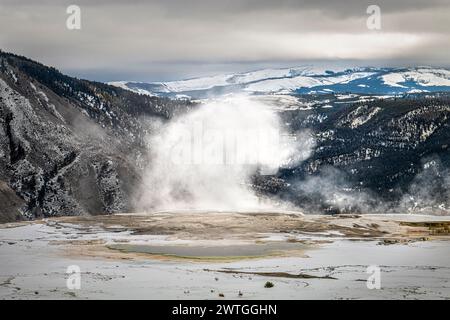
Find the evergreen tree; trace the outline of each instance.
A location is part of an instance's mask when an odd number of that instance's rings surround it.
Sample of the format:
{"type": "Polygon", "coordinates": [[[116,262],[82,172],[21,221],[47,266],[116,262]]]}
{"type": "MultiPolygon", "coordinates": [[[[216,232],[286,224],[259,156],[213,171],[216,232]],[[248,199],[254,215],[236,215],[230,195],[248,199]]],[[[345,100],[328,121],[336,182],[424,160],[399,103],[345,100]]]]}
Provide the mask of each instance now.
{"type": "Polygon", "coordinates": [[[0,72],[5,73],[6,71],[6,66],[5,62],[3,58],[1,58],[0,68],[0,72]]]}

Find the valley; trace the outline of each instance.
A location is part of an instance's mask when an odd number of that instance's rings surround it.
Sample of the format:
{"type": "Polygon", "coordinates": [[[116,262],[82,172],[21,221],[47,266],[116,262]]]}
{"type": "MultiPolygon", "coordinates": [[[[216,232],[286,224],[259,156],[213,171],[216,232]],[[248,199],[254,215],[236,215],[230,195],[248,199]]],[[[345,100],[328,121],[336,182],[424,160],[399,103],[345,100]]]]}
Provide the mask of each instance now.
{"type": "MultiPolygon", "coordinates": [[[[281,209],[291,206],[312,213],[391,213],[400,212],[446,214],[449,209],[448,149],[450,117],[450,104],[448,91],[428,92],[430,88],[441,89],[440,85],[446,83],[448,76],[445,70],[420,67],[415,71],[384,69],[376,70],[348,69],[331,71],[303,68],[277,69],[178,82],[169,86],[174,90],[208,90],[217,83],[257,83],[274,78],[306,77],[317,78],[341,77],[344,85],[357,79],[366,81],[368,72],[375,73],[394,89],[404,85],[401,79],[413,79],[425,89],[421,92],[381,94],[368,82],[371,94],[355,93],[350,85],[345,93],[327,91],[303,93],[298,91],[246,95],[240,103],[233,95],[218,96],[200,100],[172,99],[108,85],[69,77],[52,68],[13,54],[1,53],[0,94],[1,131],[0,150],[0,179],[3,183],[9,211],[2,214],[2,220],[71,215],[102,214],[139,211],[142,207],[136,205],[142,195],[143,177],[153,162],[150,158],[156,149],[154,139],[161,140],[161,135],[170,123],[183,123],[197,110],[206,110],[222,104],[222,118],[213,121],[209,118],[201,120],[224,127],[238,124],[237,134],[259,120],[260,114],[271,114],[270,126],[279,121],[273,129],[298,139],[300,149],[268,174],[254,166],[237,182],[257,197],[270,198],[272,202],[283,204],[281,209]],[[245,104],[253,105],[251,113],[245,104]],[[431,189],[428,181],[433,181],[431,189]]],[[[194,166],[197,181],[202,184],[201,166],[194,166]]],[[[187,195],[194,191],[192,187],[182,191],[187,195]]],[[[165,181],[164,173],[160,171],[159,181],[165,181]]],[[[238,142],[246,140],[234,134],[238,142]]],[[[168,159],[160,159],[164,167],[168,159]]]]}
{"type": "Polygon", "coordinates": [[[450,293],[449,245],[450,163],[450,103],[447,84],[449,71],[432,68],[322,71],[302,68],[253,72],[230,76],[157,84],[115,83],[111,85],[66,76],[55,69],[20,56],[0,52],[0,261],[0,299],[11,299],[315,299],[448,299],[450,293]],[[288,140],[261,140],[259,133],[275,132],[288,140]],[[81,281],[79,289],[68,286],[73,275],[81,281]],[[174,149],[181,150],[177,163],[172,157],[174,149]]]}
{"type": "MultiPolygon", "coordinates": [[[[384,300],[404,317],[419,310],[420,304],[403,306],[395,300],[450,300],[450,0],[330,1],[304,0],[255,1],[237,0],[65,1],[0,0],[0,299],[12,307],[11,315],[39,310],[13,306],[22,299],[44,306],[47,300],[67,300],[71,304],[92,300],[114,300],[112,308],[96,308],[104,318],[110,310],[115,317],[130,318],[133,311],[152,319],[285,319],[326,311],[359,317],[370,311],[387,312],[385,307],[371,307],[329,300],[384,300]],[[145,300],[141,309],[121,307],[119,300],[145,300]]],[[[85,308],[64,308],[72,314],[93,315],[85,308]]],[[[47,307],[44,312],[60,317],[65,315],[47,307]]]]}

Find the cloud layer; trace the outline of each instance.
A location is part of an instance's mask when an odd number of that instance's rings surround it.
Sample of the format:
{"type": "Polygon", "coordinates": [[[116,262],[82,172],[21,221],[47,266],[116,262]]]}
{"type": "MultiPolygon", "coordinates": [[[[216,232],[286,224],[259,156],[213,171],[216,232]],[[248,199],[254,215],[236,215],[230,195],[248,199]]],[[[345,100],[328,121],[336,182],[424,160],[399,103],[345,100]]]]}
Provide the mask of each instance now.
{"type": "Polygon", "coordinates": [[[284,0],[280,1],[257,0],[221,1],[212,0],[104,1],[75,1],[81,7],[82,19],[82,30],[68,31],[65,26],[66,9],[73,1],[43,0],[39,5],[34,1],[26,0],[22,1],[0,0],[0,48],[26,55],[58,67],[73,74],[101,80],[149,80],[178,78],[217,72],[238,70],[264,65],[291,65],[295,63],[344,60],[354,64],[409,65],[422,64],[450,66],[450,36],[450,2],[443,0],[426,1],[410,0],[376,1],[381,8],[382,30],[368,30],[366,25],[368,1],[347,0],[341,1],[284,0]]]}

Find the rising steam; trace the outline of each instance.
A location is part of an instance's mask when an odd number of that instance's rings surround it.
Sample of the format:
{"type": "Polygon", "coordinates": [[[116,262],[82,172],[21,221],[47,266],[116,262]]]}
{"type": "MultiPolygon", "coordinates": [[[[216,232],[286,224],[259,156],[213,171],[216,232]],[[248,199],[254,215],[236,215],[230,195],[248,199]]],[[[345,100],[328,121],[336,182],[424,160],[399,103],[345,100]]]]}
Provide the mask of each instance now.
{"type": "Polygon", "coordinates": [[[245,96],[233,97],[205,103],[193,111],[174,119],[160,128],[157,133],[149,137],[149,164],[145,171],[138,203],[139,209],[147,211],[188,209],[193,210],[228,210],[239,211],[271,209],[277,205],[269,199],[263,199],[255,194],[251,186],[251,178],[255,173],[264,174],[275,174],[279,168],[293,166],[310,156],[314,143],[307,131],[295,136],[288,133],[282,124],[276,112],[269,106],[245,96]]]}

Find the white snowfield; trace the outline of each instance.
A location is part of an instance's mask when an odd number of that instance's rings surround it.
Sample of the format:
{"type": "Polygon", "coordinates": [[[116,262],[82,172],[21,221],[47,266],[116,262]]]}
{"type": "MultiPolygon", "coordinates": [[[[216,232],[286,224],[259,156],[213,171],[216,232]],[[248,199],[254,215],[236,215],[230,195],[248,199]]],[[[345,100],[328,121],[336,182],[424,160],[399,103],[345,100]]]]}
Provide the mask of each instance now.
{"type": "Polygon", "coordinates": [[[400,84],[401,83],[409,81],[414,81],[421,85],[426,86],[450,86],[450,71],[443,69],[417,68],[419,69],[412,71],[399,72],[395,73],[390,73],[382,76],[384,83],[390,86],[396,87],[400,87],[405,88],[405,86],[400,84]]]}
{"type": "Polygon", "coordinates": [[[427,230],[419,226],[408,232],[414,225],[402,226],[398,222],[413,223],[448,224],[449,217],[413,215],[368,215],[342,218],[326,216],[267,214],[248,215],[234,213],[179,212],[175,213],[155,213],[151,215],[116,215],[107,217],[53,218],[37,222],[0,225],[0,299],[285,299],[450,299],[450,260],[448,234],[435,234],[421,239],[427,230]],[[67,271],[70,266],[79,268],[80,288],[74,288],[67,285],[72,273],[67,271]],[[151,226],[148,232],[135,233],[132,228],[144,226],[151,226]],[[379,277],[379,287],[373,288],[372,276],[379,277]],[[274,283],[274,288],[265,288],[266,280],[274,283]],[[154,234],[154,226],[161,230],[161,234],[154,234]],[[179,226],[187,227],[178,232],[172,233],[179,226]],[[372,272],[373,268],[380,270],[378,275],[372,272]],[[287,229],[276,231],[279,226],[287,229]]]}
{"type": "MultiPolygon", "coordinates": [[[[372,77],[378,78],[382,83],[395,89],[406,88],[405,82],[414,82],[423,87],[423,92],[429,86],[450,86],[450,71],[442,68],[421,67],[405,69],[391,69],[363,68],[328,68],[309,66],[277,69],[266,69],[241,73],[226,74],[182,80],[150,83],[155,86],[155,92],[137,88],[128,84],[139,84],[139,82],[130,82],[124,81],[110,82],[109,84],[142,94],[173,93],[208,90],[217,87],[226,87],[239,86],[242,91],[249,93],[271,93],[288,94],[295,90],[302,88],[313,88],[319,86],[339,84],[346,84],[354,80],[367,78],[368,84],[361,83],[357,86],[361,88],[370,88],[370,81],[372,77]]],[[[419,92],[417,88],[409,92],[419,92]]]]}
{"type": "Polygon", "coordinates": [[[348,74],[332,77],[317,77],[299,76],[291,78],[277,79],[260,81],[249,85],[243,90],[253,92],[264,92],[268,93],[277,92],[285,90],[293,91],[299,88],[310,88],[318,86],[326,85],[339,84],[337,83],[345,84],[353,80],[365,78],[374,74],[369,72],[358,72],[354,73],[348,74]]]}
{"type": "MultiPolygon", "coordinates": [[[[164,82],[159,83],[168,89],[171,92],[178,92],[210,89],[217,86],[240,85],[263,81],[283,81],[297,76],[301,79],[304,77],[322,75],[326,76],[327,68],[316,68],[309,66],[305,66],[303,67],[277,69],[266,69],[243,73],[221,75],[176,81],[164,82]]],[[[329,71],[337,72],[342,70],[331,70],[329,71]]]]}

